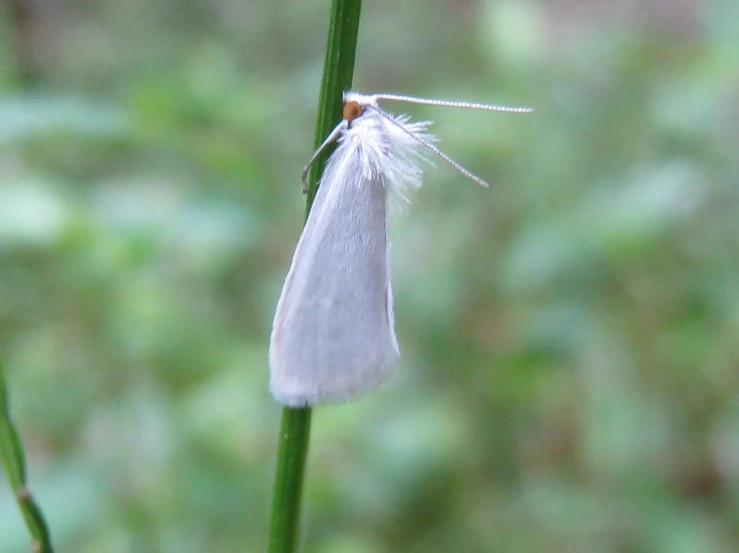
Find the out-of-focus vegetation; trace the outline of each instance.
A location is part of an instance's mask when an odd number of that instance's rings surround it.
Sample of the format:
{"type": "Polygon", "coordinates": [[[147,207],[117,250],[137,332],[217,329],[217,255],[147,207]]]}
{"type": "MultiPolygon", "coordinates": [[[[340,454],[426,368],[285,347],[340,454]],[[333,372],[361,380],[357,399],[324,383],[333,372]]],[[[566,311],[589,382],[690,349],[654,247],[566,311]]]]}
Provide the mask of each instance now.
{"type": "MultiPolygon", "coordinates": [[[[334,553],[417,552],[707,553],[739,551],[739,3],[731,1],[365,1],[355,83],[358,89],[534,106],[533,116],[477,113],[439,108],[386,106],[433,120],[446,152],[495,185],[482,190],[439,162],[409,208],[391,221],[393,272],[401,362],[391,382],[356,404],[316,409],[306,492],[305,551],[334,553]]],[[[266,351],[273,309],[302,223],[301,169],[310,156],[329,2],[260,0],[193,2],[40,1],[3,0],[0,24],[0,353],[6,365],[13,412],[26,446],[32,490],[47,514],[58,550],[84,553],[246,551],[264,550],[280,410],[268,395],[266,351]]],[[[28,537],[5,480],[0,480],[0,552],[26,551],[28,537]]]]}

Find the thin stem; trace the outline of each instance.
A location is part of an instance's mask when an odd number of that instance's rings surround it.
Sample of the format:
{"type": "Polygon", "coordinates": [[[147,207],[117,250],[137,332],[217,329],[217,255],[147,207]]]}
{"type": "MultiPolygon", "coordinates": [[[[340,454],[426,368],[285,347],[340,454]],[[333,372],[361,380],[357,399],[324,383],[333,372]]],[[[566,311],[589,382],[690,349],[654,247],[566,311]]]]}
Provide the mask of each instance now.
{"type": "MultiPolygon", "coordinates": [[[[333,0],[331,19],[328,34],[328,40],[319,100],[319,109],[314,146],[315,151],[341,119],[344,91],[351,89],[352,84],[361,7],[361,0],[333,0]]],[[[308,196],[306,206],[306,217],[312,205],[325,162],[336,147],[328,147],[317,157],[310,171],[308,196]]]]}
{"type": "MultiPolygon", "coordinates": [[[[301,502],[310,433],[312,408],[287,408],[283,409],[278,451],[278,457],[272,508],[268,553],[292,553],[296,551],[299,541],[301,502]]],[[[343,91],[350,89],[352,82],[362,0],[333,0],[324,68],[321,86],[315,144],[317,149],[341,118],[343,91]]],[[[326,159],[333,150],[333,146],[323,150],[317,157],[311,167],[307,192],[306,217],[312,206],[326,159]]]]}
{"type": "Polygon", "coordinates": [[[0,452],[10,484],[33,541],[30,549],[35,553],[54,553],[47,524],[39,507],[36,503],[27,484],[25,455],[22,443],[10,416],[4,372],[4,367],[0,361],[0,452]]]}

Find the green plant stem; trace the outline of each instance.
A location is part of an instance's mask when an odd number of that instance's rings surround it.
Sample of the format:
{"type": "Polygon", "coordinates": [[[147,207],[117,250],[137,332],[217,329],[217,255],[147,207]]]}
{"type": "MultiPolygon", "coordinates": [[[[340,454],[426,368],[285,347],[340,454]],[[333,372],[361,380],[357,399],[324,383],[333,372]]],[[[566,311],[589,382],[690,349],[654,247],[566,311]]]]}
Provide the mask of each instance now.
{"type": "MultiPolygon", "coordinates": [[[[289,408],[283,409],[278,451],[278,457],[273,499],[268,553],[291,553],[297,550],[300,527],[301,501],[310,433],[312,408],[289,408]]],[[[319,110],[315,142],[316,149],[342,117],[342,92],[351,88],[355,58],[361,8],[361,0],[333,0],[327,47],[319,101],[319,110]]],[[[313,164],[309,176],[306,206],[306,218],[311,208],[325,162],[334,148],[327,148],[313,164]]]]}
{"type": "MultiPolygon", "coordinates": [[[[319,99],[319,108],[314,145],[316,150],[341,119],[343,107],[343,92],[350,89],[352,84],[361,8],[361,0],[333,0],[324,68],[319,99]]],[[[313,163],[309,175],[309,186],[306,205],[306,219],[314,200],[320,178],[326,161],[335,148],[335,145],[324,150],[313,163]]]]}
{"type": "Polygon", "coordinates": [[[0,361],[0,452],[10,484],[33,541],[30,549],[35,553],[54,553],[47,524],[27,485],[25,455],[21,440],[10,416],[4,371],[4,367],[0,361]]]}

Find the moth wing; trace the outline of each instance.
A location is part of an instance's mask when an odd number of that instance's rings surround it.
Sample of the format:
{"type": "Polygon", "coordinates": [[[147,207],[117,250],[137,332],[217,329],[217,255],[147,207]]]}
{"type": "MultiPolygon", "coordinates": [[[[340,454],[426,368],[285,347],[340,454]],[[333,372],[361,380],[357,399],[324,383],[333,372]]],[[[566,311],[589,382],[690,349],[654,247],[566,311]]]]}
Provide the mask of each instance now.
{"type": "Polygon", "coordinates": [[[387,198],[385,182],[381,176],[370,178],[363,176],[357,156],[345,151],[348,145],[342,144],[330,162],[296,249],[277,307],[270,343],[271,390],[276,399],[284,405],[297,406],[343,402],[357,397],[377,387],[391,371],[399,353],[394,331],[391,284],[389,278],[386,224],[387,198]]]}

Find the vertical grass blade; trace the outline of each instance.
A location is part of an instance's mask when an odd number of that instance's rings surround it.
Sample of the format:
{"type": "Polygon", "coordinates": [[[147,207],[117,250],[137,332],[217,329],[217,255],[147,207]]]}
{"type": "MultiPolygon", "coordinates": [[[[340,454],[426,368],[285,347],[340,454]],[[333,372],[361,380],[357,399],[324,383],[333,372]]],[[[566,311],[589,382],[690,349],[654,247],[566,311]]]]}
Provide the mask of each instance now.
{"type": "Polygon", "coordinates": [[[10,485],[32,538],[31,550],[35,553],[54,553],[47,524],[39,507],[36,503],[27,484],[25,456],[22,442],[10,416],[9,405],[3,364],[0,360],[0,453],[10,485]]]}
{"type": "MultiPolygon", "coordinates": [[[[268,553],[292,553],[297,550],[299,542],[301,503],[309,441],[312,409],[308,408],[284,408],[279,439],[277,467],[274,487],[268,553]]],[[[316,149],[341,118],[343,91],[351,88],[355,58],[361,8],[361,0],[333,0],[324,67],[319,100],[319,108],[315,142],[316,149]]],[[[309,174],[309,186],[306,205],[306,218],[311,208],[326,159],[333,150],[333,146],[320,155],[314,163],[309,174]]]]}

